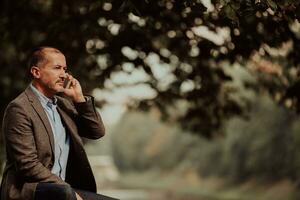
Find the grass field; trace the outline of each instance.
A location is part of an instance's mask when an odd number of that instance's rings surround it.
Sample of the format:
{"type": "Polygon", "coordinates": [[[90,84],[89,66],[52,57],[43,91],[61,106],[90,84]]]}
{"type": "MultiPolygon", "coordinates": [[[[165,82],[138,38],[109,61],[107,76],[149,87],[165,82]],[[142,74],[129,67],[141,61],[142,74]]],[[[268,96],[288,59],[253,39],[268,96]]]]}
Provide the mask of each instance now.
{"type": "Polygon", "coordinates": [[[192,200],[260,200],[298,200],[295,187],[290,181],[284,180],[278,182],[268,183],[263,183],[256,180],[251,180],[238,184],[229,183],[223,179],[214,177],[206,178],[199,178],[194,172],[186,172],[175,175],[172,173],[161,174],[151,170],[150,172],[138,174],[139,173],[128,173],[121,175],[120,179],[116,185],[121,188],[146,190],[151,193],[154,198],[153,199],[192,200]]]}

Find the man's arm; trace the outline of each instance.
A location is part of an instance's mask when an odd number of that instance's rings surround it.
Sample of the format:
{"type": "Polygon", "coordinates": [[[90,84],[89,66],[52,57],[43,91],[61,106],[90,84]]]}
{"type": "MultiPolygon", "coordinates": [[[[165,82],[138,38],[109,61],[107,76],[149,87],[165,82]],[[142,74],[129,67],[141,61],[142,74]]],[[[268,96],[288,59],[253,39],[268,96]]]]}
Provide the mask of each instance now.
{"type": "Polygon", "coordinates": [[[51,173],[51,171],[40,162],[38,158],[36,146],[33,134],[32,122],[26,114],[25,110],[20,105],[16,104],[10,104],[6,110],[3,122],[3,132],[6,142],[8,152],[12,158],[14,162],[16,170],[27,182],[51,182],[59,184],[68,184],[65,182],[57,176],[51,173]]]}
{"type": "Polygon", "coordinates": [[[75,107],[78,114],[76,117],[76,122],[78,126],[80,136],[85,137],[92,139],[97,139],[105,135],[105,128],[101,118],[99,114],[96,110],[94,102],[94,98],[90,96],[88,96],[86,100],[86,102],[76,103],[75,102],[75,107]]]}
{"type": "Polygon", "coordinates": [[[81,137],[85,137],[91,139],[97,139],[105,135],[105,129],[102,120],[100,116],[97,112],[95,108],[94,99],[93,97],[86,97],[83,95],[81,86],[78,80],[68,74],[67,77],[70,81],[70,87],[64,89],[64,94],[70,98],[73,102],[76,110],[74,113],[75,115],[75,119],[77,126],[79,130],[79,134],[81,137]]]}

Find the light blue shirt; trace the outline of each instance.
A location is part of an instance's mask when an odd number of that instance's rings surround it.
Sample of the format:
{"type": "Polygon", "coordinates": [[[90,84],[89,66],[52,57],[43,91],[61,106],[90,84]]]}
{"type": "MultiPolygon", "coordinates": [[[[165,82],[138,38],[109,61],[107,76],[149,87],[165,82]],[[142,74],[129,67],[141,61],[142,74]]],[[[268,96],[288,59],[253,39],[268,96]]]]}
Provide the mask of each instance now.
{"type": "Polygon", "coordinates": [[[30,85],[30,86],[33,91],[38,98],[47,115],[48,118],[51,125],[52,130],[54,138],[54,164],[52,169],[51,172],[55,174],[61,178],[63,180],[65,180],[66,173],[66,169],[70,146],[70,139],[68,134],[66,134],[66,131],[62,123],[61,117],[60,116],[57,110],[57,99],[55,96],[54,99],[50,99],[44,95],[39,91],[31,84],[30,85]]]}

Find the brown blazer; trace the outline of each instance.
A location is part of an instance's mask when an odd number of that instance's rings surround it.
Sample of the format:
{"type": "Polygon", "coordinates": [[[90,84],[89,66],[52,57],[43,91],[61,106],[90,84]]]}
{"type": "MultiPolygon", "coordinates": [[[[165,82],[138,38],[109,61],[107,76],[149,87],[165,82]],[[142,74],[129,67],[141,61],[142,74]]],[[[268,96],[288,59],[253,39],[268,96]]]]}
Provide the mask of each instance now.
{"type": "Polygon", "coordinates": [[[75,188],[96,192],[96,183],[80,137],[84,137],[92,139],[97,139],[103,136],[105,132],[103,124],[100,115],[96,112],[93,98],[87,102],[75,104],[65,98],[59,97],[57,102],[58,106],[57,108],[67,132],[70,136],[70,151],[67,165],[66,180],[64,181],[57,176],[51,173],[54,161],[54,139],[50,123],[44,110],[38,99],[29,87],[9,104],[5,112],[3,120],[3,131],[6,150],[7,160],[2,179],[0,194],[1,200],[34,200],[35,188],[39,182],[50,182],[60,184],[68,184],[75,188]]]}

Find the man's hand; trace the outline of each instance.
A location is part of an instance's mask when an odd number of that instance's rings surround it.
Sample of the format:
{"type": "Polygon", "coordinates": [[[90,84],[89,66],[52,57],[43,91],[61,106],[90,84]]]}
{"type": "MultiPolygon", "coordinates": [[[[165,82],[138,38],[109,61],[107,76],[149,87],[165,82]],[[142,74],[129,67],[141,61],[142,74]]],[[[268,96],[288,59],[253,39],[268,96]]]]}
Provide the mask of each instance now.
{"type": "Polygon", "coordinates": [[[81,86],[78,80],[73,77],[69,74],[68,73],[66,79],[70,81],[69,82],[68,86],[64,89],[63,93],[67,96],[71,98],[74,102],[78,103],[83,102],[85,102],[85,99],[83,95],[81,86]]]}
{"type": "Polygon", "coordinates": [[[79,195],[79,194],[75,192],[76,196],[76,199],[79,200],[83,200],[79,195]]]}

